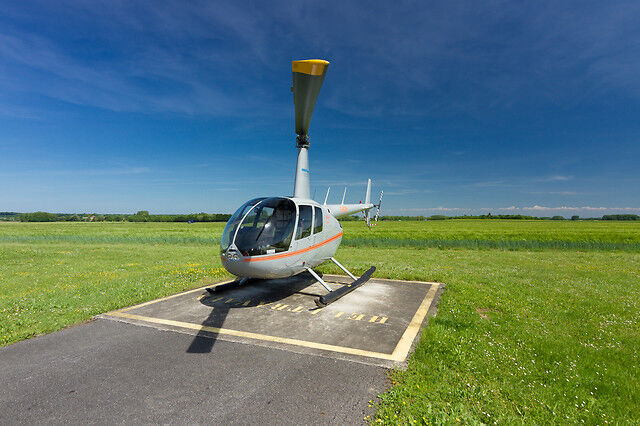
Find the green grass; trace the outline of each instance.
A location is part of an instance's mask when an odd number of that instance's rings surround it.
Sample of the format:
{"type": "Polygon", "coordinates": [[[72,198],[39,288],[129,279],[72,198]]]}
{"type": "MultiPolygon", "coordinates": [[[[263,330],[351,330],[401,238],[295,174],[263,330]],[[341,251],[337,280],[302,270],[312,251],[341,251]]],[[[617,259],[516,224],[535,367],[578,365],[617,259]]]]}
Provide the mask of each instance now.
{"type": "Polygon", "coordinates": [[[404,222],[381,222],[372,232],[356,223],[348,223],[349,232],[345,232],[344,245],[352,247],[398,247],[419,248],[423,247],[477,249],[534,250],[556,249],[567,250],[620,250],[640,252],[640,223],[625,222],[583,221],[499,220],[449,220],[445,221],[427,221],[408,224],[404,222]]]}
{"type": "MultiPolygon", "coordinates": [[[[348,248],[340,251],[340,260],[362,272],[372,263],[379,267],[375,276],[406,279],[428,279],[447,283],[437,314],[426,328],[406,371],[397,371],[390,375],[393,385],[381,398],[374,421],[424,424],[494,422],[560,423],[585,421],[591,423],[640,422],[640,365],[638,357],[640,342],[640,255],[627,253],[544,251],[540,252],[506,251],[371,249],[366,251],[348,248]]],[[[336,268],[325,268],[325,272],[339,273],[336,268]]]]}
{"type": "Polygon", "coordinates": [[[0,224],[0,243],[28,243],[32,244],[47,243],[114,244],[122,243],[131,244],[143,244],[206,245],[213,246],[219,244],[224,223],[135,223],[131,222],[73,223],[56,222],[46,223],[31,223],[9,222],[0,224]]]}
{"type": "MultiPolygon", "coordinates": [[[[390,372],[390,389],[374,403],[377,410],[371,422],[432,424],[437,423],[640,423],[640,249],[640,224],[615,222],[579,222],[462,220],[422,222],[383,222],[370,232],[360,223],[345,223],[345,241],[338,253],[339,260],[361,274],[372,264],[378,266],[377,277],[442,281],[446,284],[437,317],[431,319],[406,369],[390,372]],[[433,241],[463,242],[437,245],[433,241]]],[[[203,281],[226,278],[217,257],[217,245],[223,224],[164,224],[160,223],[88,224],[9,224],[0,224],[0,344],[6,344],[83,321],[96,314],[202,285],[203,281]]],[[[323,264],[322,272],[340,273],[336,268],[323,264]]]]}
{"type": "Polygon", "coordinates": [[[218,241],[223,224],[214,224],[206,227],[183,224],[0,224],[0,346],[88,320],[94,315],[178,292],[230,276],[220,265],[218,243],[210,245],[193,244],[194,229],[203,235],[212,234],[213,241],[218,241]]]}
{"type": "MultiPolygon", "coordinates": [[[[352,247],[402,247],[417,248],[424,247],[449,248],[527,250],[560,249],[581,250],[615,250],[640,251],[640,223],[630,222],[595,221],[483,220],[449,220],[443,221],[406,222],[381,222],[371,230],[356,222],[344,222],[345,232],[342,245],[352,247]]],[[[224,223],[196,223],[192,224],[158,223],[15,223],[2,223],[0,227],[0,243],[80,243],[103,244],[131,243],[148,244],[189,244],[212,245],[218,244],[224,223]]]]}

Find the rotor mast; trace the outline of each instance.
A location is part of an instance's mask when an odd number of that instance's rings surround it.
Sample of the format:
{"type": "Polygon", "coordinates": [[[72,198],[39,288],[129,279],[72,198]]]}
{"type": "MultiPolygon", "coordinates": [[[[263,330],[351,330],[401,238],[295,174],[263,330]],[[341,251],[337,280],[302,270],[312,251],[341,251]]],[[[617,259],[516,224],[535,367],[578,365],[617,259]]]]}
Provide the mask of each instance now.
{"type": "Polygon", "coordinates": [[[298,149],[298,153],[294,189],[294,198],[310,199],[309,165],[308,161],[309,131],[310,120],[325,76],[330,62],[314,59],[313,60],[292,61],[293,82],[292,89],[294,102],[295,114],[296,145],[298,149]]]}

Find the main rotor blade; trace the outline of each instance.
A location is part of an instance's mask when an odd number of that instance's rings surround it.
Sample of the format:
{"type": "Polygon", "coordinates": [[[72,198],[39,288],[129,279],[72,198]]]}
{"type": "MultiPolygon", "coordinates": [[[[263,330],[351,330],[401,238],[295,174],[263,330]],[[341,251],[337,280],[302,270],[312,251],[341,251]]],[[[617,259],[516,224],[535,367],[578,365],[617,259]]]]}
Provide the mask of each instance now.
{"type": "Polygon", "coordinates": [[[294,98],[295,116],[295,130],[297,135],[307,140],[311,117],[325,76],[330,62],[323,60],[312,59],[314,60],[301,60],[292,62],[293,80],[293,84],[292,89],[294,98]]]}

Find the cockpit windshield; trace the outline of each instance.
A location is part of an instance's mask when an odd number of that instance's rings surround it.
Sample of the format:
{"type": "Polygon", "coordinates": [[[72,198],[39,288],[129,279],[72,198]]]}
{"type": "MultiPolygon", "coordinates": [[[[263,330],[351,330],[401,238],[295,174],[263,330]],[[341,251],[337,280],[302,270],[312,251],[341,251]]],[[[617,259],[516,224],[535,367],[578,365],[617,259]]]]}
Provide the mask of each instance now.
{"type": "Polygon", "coordinates": [[[249,201],[242,205],[231,217],[228,221],[223,231],[221,239],[221,252],[225,252],[229,247],[231,245],[231,241],[236,232],[237,227],[244,216],[251,208],[261,201],[265,200],[266,196],[261,198],[256,198],[249,201]]]}
{"type": "Polygon", "coordinates": [[[250,256],[281,252],[288,250],[292,239],[296,218],[296,207],[294,202],[286,198],[269,198],[258,203],[246,216],[239,225],[235,237],[234,243],[243,255],[250,256]]]}

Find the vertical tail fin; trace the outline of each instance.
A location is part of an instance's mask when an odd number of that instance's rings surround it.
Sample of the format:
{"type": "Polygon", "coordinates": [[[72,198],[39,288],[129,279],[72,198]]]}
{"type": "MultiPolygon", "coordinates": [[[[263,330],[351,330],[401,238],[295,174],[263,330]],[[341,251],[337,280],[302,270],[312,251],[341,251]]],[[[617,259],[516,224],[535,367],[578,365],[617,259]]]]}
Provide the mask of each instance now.
{"type": "Polygon", "coordinates": [[[365,200],[365,204],[369,204],[370,202],[371,184],[371,179],[368,179],[367,187],[366,192],[365,200]]]}
{"type": "MultiPolygon", "coordinates": [[[[371,179],[368,179],[367,187],[366,191],[365,200],[365,204],[370,204],[371,183],[371,179]]],[[[370,227],[370,219],[369,210],[365,210],[364,213],[365,220],[368,227],[370,227]]]]}

